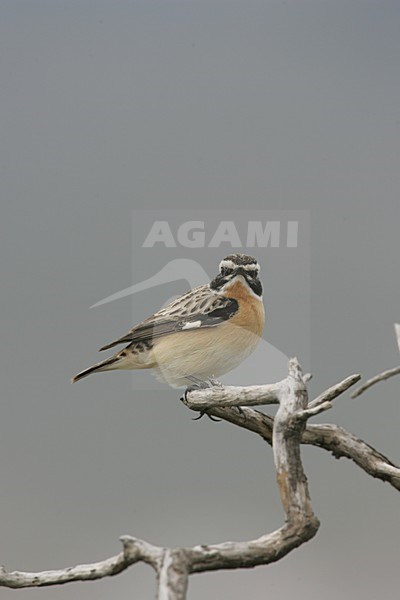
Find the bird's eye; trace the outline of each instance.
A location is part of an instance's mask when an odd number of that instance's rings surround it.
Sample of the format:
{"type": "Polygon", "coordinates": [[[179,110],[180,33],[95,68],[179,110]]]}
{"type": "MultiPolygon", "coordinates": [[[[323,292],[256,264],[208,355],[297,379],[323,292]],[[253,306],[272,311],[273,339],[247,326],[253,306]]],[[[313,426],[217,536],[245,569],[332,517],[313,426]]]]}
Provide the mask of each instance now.
{"type": "Polygon", "coordinates": [[[225,277],[231,275],[233,273],[233,269],[226,267],[221,267],[221,271],[220,271],[222,276],[225,277]]]}

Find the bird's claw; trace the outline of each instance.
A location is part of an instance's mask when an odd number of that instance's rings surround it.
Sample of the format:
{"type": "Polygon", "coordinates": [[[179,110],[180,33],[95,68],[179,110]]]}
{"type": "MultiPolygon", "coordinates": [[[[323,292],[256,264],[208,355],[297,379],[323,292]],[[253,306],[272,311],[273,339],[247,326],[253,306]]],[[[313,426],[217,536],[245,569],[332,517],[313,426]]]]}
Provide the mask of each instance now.
{"type": "MultiPolygon", "coordinates": [[[[206,380],[202,380],[194,376],[187,376],[187,379],[192,382],[192,385],[188,386],[184,392],[182,400],[187,404],[187,394],[193,391],[211,388],[212,387],[221,387],[222,383],[217,380],[213,378],[209,378],[206,380]]],[[[208,414],[207,409],[200,411],[198,416],[193,418],[192,420],[199,420],[205,415],[214,422],[221,422],[221,419],[218,419],[209,414],[208,414]]]]}
{"type": "Polygon", "coordinates": [[[216,422],[221,422],[221,419],[218,419],[209,414],[208,414],[207,410],[202,410],[197,417],[192,418],[192,420],[200,420],[205,414],[211,421],[216,422]]]}
{"type": "Polygon", "coordinates": [[[186,388],[183,395],[183,399],[186,404],[187,400],[187,394],[193,391],[199,390],[206,389],[210,386],[208,382],[206,381],[201,381],[199,380],[198,382],[194,383],[186,388]]]}
{"type": "Polygon", "coordinates": [[[194,376],[186,376],[187,379],[192,382],[190,386],[187,387],[183,395],[183,398],[186,403],[187,399],[187,394],[192,391],[208,389],[212,387],[220,387],[223,385],[215,379],[209,378],[205,380],[202,380],[194,376]]]}

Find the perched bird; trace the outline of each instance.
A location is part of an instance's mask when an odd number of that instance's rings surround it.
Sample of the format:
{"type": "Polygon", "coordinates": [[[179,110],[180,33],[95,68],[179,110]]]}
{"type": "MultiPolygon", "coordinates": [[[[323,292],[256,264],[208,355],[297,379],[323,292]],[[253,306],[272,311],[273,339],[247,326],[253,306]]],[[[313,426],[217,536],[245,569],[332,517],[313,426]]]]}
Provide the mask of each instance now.
{"type": "Polygon", "coordinates": [[[159,379],[175,387],[185,387],[190,383],[199,383],[221,375],[235,368],[255,349],[263,330],[265,318],[262,297],[262,285],[259,278],[259,266],[255,258],[242,254],[231,254],[220,262],[218,275],[209,283],[193,289],[175,299],[166,306],[135,327],[122,337],[100,349],[105,350],[120,344],[129,344],[126,348],[107,359],[77,374],[71,381],[75,382],[92,373],[121,369],[153,369],[159,379]]]}

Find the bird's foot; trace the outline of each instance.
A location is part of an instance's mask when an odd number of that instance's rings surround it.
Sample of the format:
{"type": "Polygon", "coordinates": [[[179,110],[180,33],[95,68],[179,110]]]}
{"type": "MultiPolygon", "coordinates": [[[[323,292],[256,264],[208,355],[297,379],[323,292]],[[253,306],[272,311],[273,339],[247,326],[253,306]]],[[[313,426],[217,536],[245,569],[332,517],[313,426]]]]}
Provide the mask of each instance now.
{"type": "Polygon", "coordinates": [[[184,400],[187,401],[187,394],[191,392],[191,391],[208,389],[214,387],[222,387],[222,383],[217,380],[213,378],[201,379],[195,376],[191,375],[186,375],[186,379],[191,382],[191,385],[187,387],[184,393],[184,400]]]}
{"type": "MultiPolygon", "coordinates": [[[[187,404],[187,394],[193,391],[212,388],[210,387],[223,386],[220,382],[214,379],[210,378],[203,380],[194,376],[190,375],[186,377],[192,384],[185,389],[182,400],[187,404]]],[[[207,410],[200,411],[198,416],[193,418],[192,420],[199,420],[205,415],[211,420],[215,422],[220,422],[221,420],[216,418],[209,414],[208,414],[207,410]]]]}
{"type": "Polygon", "coordinates": [[[208,388],[213,387],[212,386],[207,379],[207,381],[200,380],[191,376],[186,378],[189,379],[187,380],[192,381],[192,384],[186,388],[184,393],[183,395],[183,399],[186,404],[187,400],[187,394],[193,391],[208,389],[208,388]]]}
{"type": "Polygon", "coordinates": [[[207,377],[206,380],[193,375],[186,375],[185,377],[192,385],[193,389],[206,389],[212,387],[223,387],[223,384],[213,376],[207,377]]]}

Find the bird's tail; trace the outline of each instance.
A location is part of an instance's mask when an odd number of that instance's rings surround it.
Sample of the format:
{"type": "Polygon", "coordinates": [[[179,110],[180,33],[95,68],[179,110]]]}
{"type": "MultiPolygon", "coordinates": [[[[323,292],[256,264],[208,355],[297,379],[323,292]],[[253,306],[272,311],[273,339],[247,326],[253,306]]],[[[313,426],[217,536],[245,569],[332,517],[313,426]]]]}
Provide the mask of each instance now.
{"type": "Polygon", "coordinates": [[[93,373],[100,372],[117,369],[120,368],[116,365],[120,362],[121,358],[118,354],[112,357],[111,357],[84,370],[76,375],[72,378],[71,382],[74,383],[80,380],[93,373]]]}

